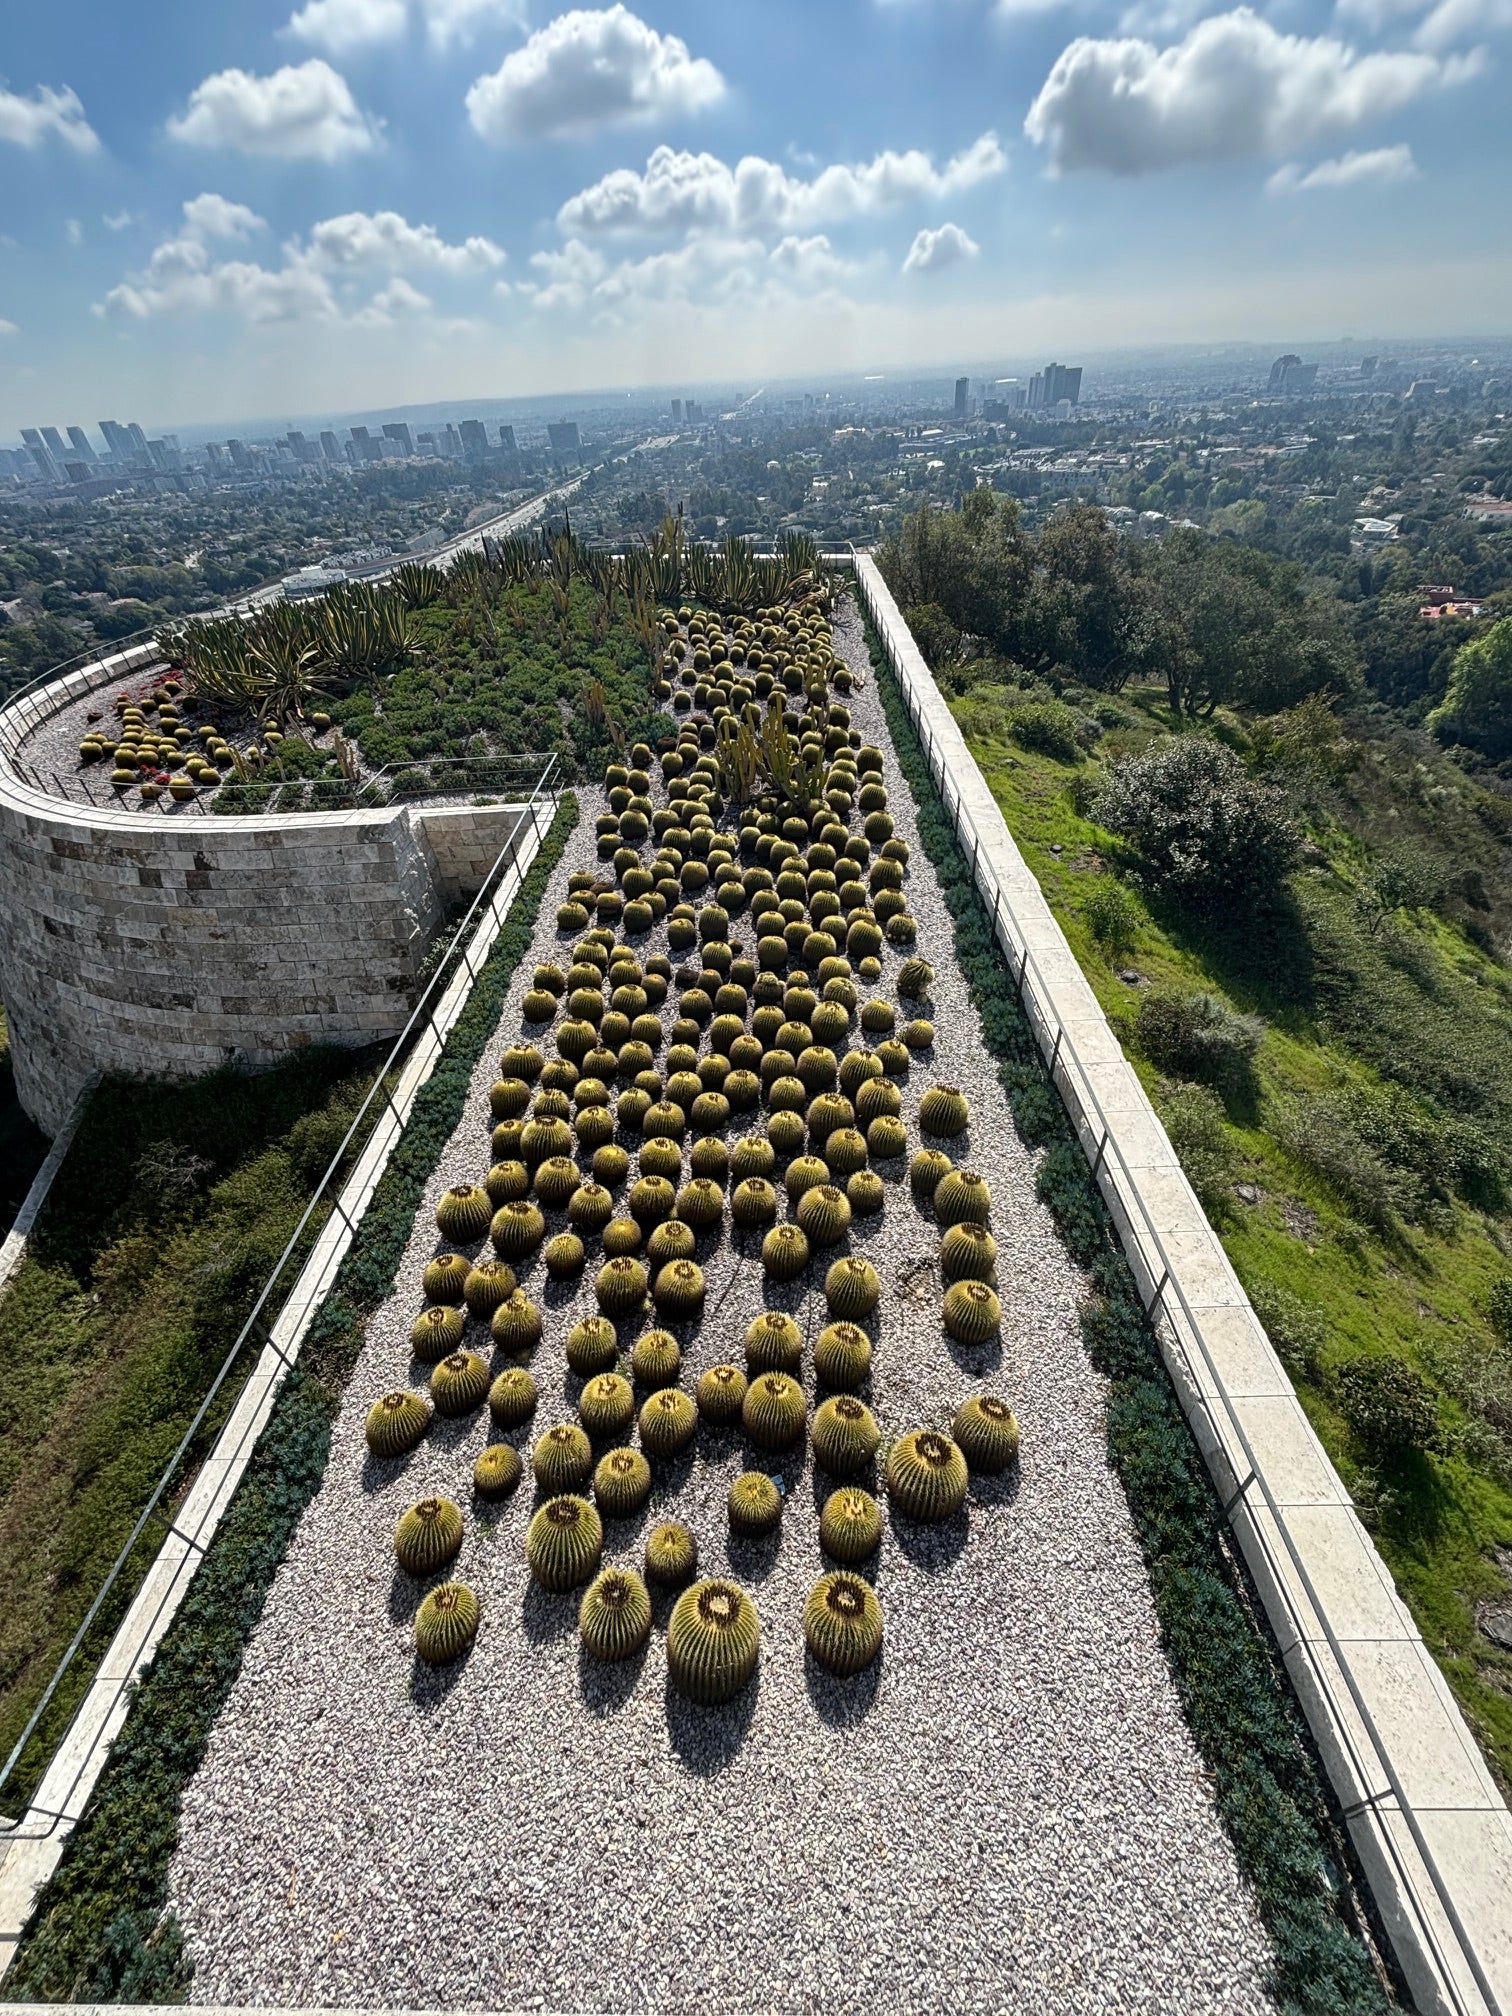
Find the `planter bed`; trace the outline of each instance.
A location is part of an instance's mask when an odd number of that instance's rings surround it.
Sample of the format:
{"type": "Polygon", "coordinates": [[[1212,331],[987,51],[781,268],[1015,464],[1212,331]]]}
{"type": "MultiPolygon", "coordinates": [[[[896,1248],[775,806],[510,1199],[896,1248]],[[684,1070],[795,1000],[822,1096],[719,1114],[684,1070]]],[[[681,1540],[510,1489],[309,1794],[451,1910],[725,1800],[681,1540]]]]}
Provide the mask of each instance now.
{"type": "MultiPolygon", "coordinates": [[[[483,1177],[498,1048],[523,1039],[554,1055],[550,1032],[521,1020],[532,960],[521,962],[459,1126],[432,1176],[391,1297],[373,1317],[334,1432],[327,1476],[288,1550],[185,1805],[170,1887],[200,2002],[581,2007],[1099,2008],[1263,2009],[1269,1953],[1162,1655],[1149,1583],[1121,1487],[1108,1465],[1104,1382],[1090,1365],[1077,1320],[1086,1285],[1058,1238],[952,952],[952,924],[891,747],[879,696],[869,683],[850,697],[853,726],[883,751],[890,810],[911,850],[905,892],[934,981],[935,1042],[900,1080],[910,1156],[921,1146],[916,1107],[930,1084],[960,1085],[972,1107],[969,1133],[941,1146],[988,1179],[1004,1320],[980,1349],[954,1345],[941,1329],[940,1226],[911,1193],[905,1161],[880,1165],[888,1200],[834,1251],[864,1254],[882,1279],[867,1399],[886,1443],[913,1427],[945,1428],[972,1393],[1000,1394],[1018,1414],[1023,1457],[1000,1477],[975,1476],[964,1510],[936,1526],[885,1513],[881,1548],[866,1568],[886,1616],[882,1655],[855,1678],[835,1680],[804,1650],[804,1598],[832,1563],[818,1545],[819,1508],[833,1485],[803,1443],[785,1459],[755,1453],[740,1432],[701,1426],[688,1454],[661,1465],[645,1512],[604,1522],[604,1561],[638,1569],[650,1527],[677,1518],[696,1535],[702,1575],[731,1576],[756,1603],[763,1637],[758,1677],[724,1707],[693,1707],[667,1677],[665,1597],[639,1657],[603,1666],[579,1650],[578,1594],[547,1595],[527,1571],[524,1534],[537,1504],[528,1455],[541,1430],[574,1418],[581,1383],[565,1366],[567,1332],[595,1307],[596,1239],[577,1282],[549,1283],[538,1251],[519,1275],[545,1316],[535,1421],[509,1436],[527,1462],[525,1482],[497,1509],[472,1496],[471,1467],[496,1434],[486,1409],[433,1427],[408,1458],[379,1462],[363,1446],[366,1413],[386,1390],[423,1384],[408,1347],[442,1191],[483,1177]],[[425,1587],[394,1566],[393,1526],[408,1504],[434,1492],[462,1507],[466,1532],[453,1573],[478,1593],[482,1622],[469,1655],[435,1670],[415,1660],[415,1618],[425,1587]],[[752,1464],[783,1482],[781,1530],[762,1542],[730,1536],[729,1485],[752,1464]]],[[[686,1392],[713,1363],[739,1360],[747,1325],[767,1305],[791,1311],[810,1344],[824,1323],[824,1254],[787,1288],[763,1281],[757,1235],[731,1233],[728,1214],[697,1243],[708,1292],[702,1321],[677,1325],[686,1392]]],[[[597,867],[592,819],[584,820],[553,877],[536,931],[535,958],[566,965],[582,930],[556,930],[571,871],[597,867]]],[[[859,622],[843,618],[835,642],[857,674],[868,670],[859,622]]],[[[896,1001],[901,952],[885,947],[881,979],[858,990],[896,1001]]],[[[731,1141],[762,1127],[761,1111],[731,1121],[731,1141]]],[[[817,1397],[810,1349],[801,1373],[811,1412],[817,1397]]],[[[471,1322],[467,1342],[488,1356],[487,1328],[471,1322]]],[[[667,949],[659,923],[636,956],[667,949]]],[[[657,1319],[621,1323],[622,1346],[657,1319]]],[[[751,946],[747,913],[729,934],[751,946]]]]}

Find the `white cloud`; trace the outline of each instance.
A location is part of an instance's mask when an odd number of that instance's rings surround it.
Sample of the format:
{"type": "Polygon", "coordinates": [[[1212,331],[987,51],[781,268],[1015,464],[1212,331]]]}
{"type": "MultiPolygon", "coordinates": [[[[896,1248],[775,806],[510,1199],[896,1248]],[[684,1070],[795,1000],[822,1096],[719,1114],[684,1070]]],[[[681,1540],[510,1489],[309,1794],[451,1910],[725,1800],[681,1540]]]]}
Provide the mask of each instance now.
{"type": "Polygon", "coordinates": [[[866,163],[829,165],[809,179],[792,176],[779,165],[757,156],[745,156],[733,168],[716,156],[658,146],[643,171],[617,169],[565,202],[557,221],[566,233],[675,232],[694,229],[779,234],[874,213],[906,202],[941,198],[965,191],[1002,172],[1008,164],[995,135],[989,131],[939,169],[927,153],[884,151],[866,163]]]}
{"type": "MultiPolygon", "coordinates": [[[[279,33],[340,56],[398,40],[406,32],[412,14],[411,0],[307,0],[279,33]]],[[[497,25],[519,26],[523,19],[523,0],[414,0],[415,9],[424,21],[432,44],[442,50],[471,41],[482,27],[497,25]]]]}
{"type": "Polygon", "coordinates": [[[936,229],[921,229],[916,235],[900,269],[906,274],[912,273],[927,274],[937,272],[980,255],[980,246],[962,228],[952,222],[947,222],[936,229]]]}
{"type": "Polygon", "coordinates": [[[191,95],[186,112],[168,121],[170,136],[189,145],[231,149],[248,154],[333,161],[345,155],[371,150],[379,140],[376,126],[360,112],[343,77],[320,58],[285,67],[263,78],[236,68],[219,72],[202,81],[191,95]]]}
{"type": "Polygon", "coordinates": [[[726,86],[718,70],[704,58],[693,58],[682,39],[657,32],[618,2],[606,10],[572,10],[536,32],[493,73],[476,79],[465,100],[473,127],[485,140],[500,143],[587,134],[608,127],[649,120],[677,118],[703,110],[722,99],[726,86]]]}
{"type": "MultiPolygon", "coordinates": [[[[349,213],[315,223],[305,242],[293,237],[282,246],[282,264],[270,268],[243,257],[221,259],[216,246],[243,242],[268,229],[263,219],[246,206],[207,192],[185,202],[179,230],[155,248],[145,268],[110,291],[99,311],[139,320],[158,315],[219,310],[237,314],[250,321],[345,320],[355,327],[374,328],[427,314],[433,304],[398,268],[424,268],[452,281],[494,272],[506,261],[503,251],[486,238],[473,237],[458,245],[449,244],[429,225],[413,225],[396,212],[349,213]],[[377,269],[393,276],[365,303],[359,294],[377,269]]],[[[463,325],[438,322],[437,329],[452,329],[463,325]]]]}
{"type": "Polygon", "coordinates": [[[83,229],[80,220],[76,218],[70,218],[66,220],[65,229],[68,242],[72,247],[77,247],[83,243],[83,229]]]}
{"type": "Polygon", "coordinates": [[[1028,138],[1047,148],[1056,170],[1094,169],[1117,175],[1135,175],[1192,164],[1289,155],[1393,112],[1411,100],[1463,77],[1465,69],[1410,50],[1360,54],[1337,38],[1284,35],[1248,7],[1204,19],[1180,42],[1161,51],[1145,40],[1076,38],[1059,56],[1024,121],[1028,138]]]}
{"type": "Polygon", "coordinates": [[[371,214],[351,212],[316,223],[310,234],[308,256],[322,266],[339,269],[379,265],[392,268],[426,267],[455,276],[495,269],[505,264],[505,252],[485,236],[471,236],[459,245],[447,244],[431,224],[413,225],[396,212],[384,211],[371,214]]]}
{"type": "Polygon", "coordinates": [[[519,289],[539,311],[591,312],[594,321],[620,328],[642,308],[654,304],[688,305],[710,303],[755,309],[831,293],[835,284],[855,269],[837,255],[823,233],[804,238],[792,234],[770,248],[760,239],[711,235],[695,236],[680,247],[610,264],[598,249],[573,238],[559,251],[534,254],[530,265],[541,278],[521,283],[519,289]]]}
{"type": "Polygon", "coordinates": [[[130,227],[135,221],[133,214],[125,208],[117,212],[103,213],[102,220],[107,229],[113,232],[119,232],[130,227]]]}
{"type": "Polygon", "coordinates": [[[1420,49],[1437,50],[1487,34],[1512,29],[1512,0],[1439,0],[1414,32],[1413,41],[1420,49]]]}
{"type": "Polygon", "coordinates": [[[0,339],[16,335],[20,332],[17,324],[4,318],[0,318],[0,339]]]}
{"type": "Polygon", "coordinates": [[[0,139],[31,149],[53,136],[80,153],[96,152],[101,144],[84,115],[82,103],[72,89],[40,86],[27,98],[0,86],[0,139]]]}
{"type": "Polygon", "coordinates": [[[428,314],[432,306],[430,299],[402,277],[395,277],[373,297],[371,301],[351,319],[360,327],[392,327],[397,320],[428,314]]]}
{"type": "Polygon", "coordinates": [[[435,47],[444,50],[455,44],[467,44],[475,38],[480,29],[495,25],[520,26],[524,19],[524,0],[421,0],[421,8],[426,20],[429,37],[435,47]]]}
{"type": "Polygon", "coordinates": [[[336,55],[346,55],[355,50],[397,39],[404,31],[407,21],[407,0],[310,0],[292,16],[281,34],[323,48],[336,55]]]}
{"type": "Polygon", "coordinates": [[[1339,158],[1323,160],[1305,172],[1297,163],[1286,163],[1270,177],[1266,186],[1270,193],[1279,195],[1318,190],[1341,189],[1370,184],[1394,184],[1416,179],[1419,173],[1409,145],[1402,144],[1368,151],[1349,151],[1339,158]]]}

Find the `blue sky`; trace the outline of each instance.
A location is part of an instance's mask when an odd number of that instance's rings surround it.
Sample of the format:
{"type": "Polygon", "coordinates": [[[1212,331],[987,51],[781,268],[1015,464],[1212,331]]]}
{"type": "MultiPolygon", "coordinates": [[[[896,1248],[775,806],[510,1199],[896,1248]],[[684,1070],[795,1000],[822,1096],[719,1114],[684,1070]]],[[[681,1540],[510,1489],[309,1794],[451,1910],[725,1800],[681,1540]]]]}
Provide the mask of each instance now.
{"type": "Polygon", "coordinates": [[[1512,0],[1280,0],[1254,9],[1180,0],[666,0],[553,12],[545,0],[54,1],[6,11],[0,31],[0,427],[128,415],[149,425],[600,386],[899,367],[1165,341],[1505,333],[1512,328],[1509,103],[1512,0]]]}

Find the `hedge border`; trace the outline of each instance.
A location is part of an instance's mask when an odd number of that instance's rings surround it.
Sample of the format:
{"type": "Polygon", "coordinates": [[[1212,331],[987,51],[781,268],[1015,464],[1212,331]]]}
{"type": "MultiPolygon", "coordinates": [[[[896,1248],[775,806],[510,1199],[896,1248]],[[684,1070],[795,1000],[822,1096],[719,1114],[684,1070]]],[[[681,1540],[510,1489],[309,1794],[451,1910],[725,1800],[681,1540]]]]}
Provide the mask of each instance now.
{"type": "Polygon", "coordinates": [[[531,944],[543,893],[578,819],[577,800],[566,795],[431,1074],[422,1088],[326,1299],[310,1325],[299,1361],[285,1380],[246,1473],[173,1622],[140,1682],[88,1808],[39,1898],[2,1991],[8,2001],[167,2001],[184,1999],[189,1971],[179,1927],[164,1911],[182,1793],[203,1755],[211,1730],[241,1667],[245,1646],[304,1510],[321,1485],[329,1453],[331,1424],[362,1344],[366,1320],[391,1291],[426,1184],[462,1116],[473,1071],[495,1029],[510,981],[531,944]]]}
{"type": "Polygon", "coordinates": [[[876,684],[900,766],[914,800],[921,839],[954,920],[954,949],[1024,1144],[1041,1152],[1036,1187],[1070,1253],[1091,1275],[1094,1293],[1081,1315],[1091,1361],[1107,1380],[1108,1453],[1130,1508],[1149,1576],[1163,1650],[1239,1864],[1253,1894],[1274,1951],[1269,1991],[1285,2016],[1372,2016],[1393,2006],[1364,1931],[1363,1885],[1287,1675],[1240,1560],[1227,1537],[1208,1472],[1186,1422],[1113,1226],[1048,1074],[875,628],[861,612],[876,684]]]}

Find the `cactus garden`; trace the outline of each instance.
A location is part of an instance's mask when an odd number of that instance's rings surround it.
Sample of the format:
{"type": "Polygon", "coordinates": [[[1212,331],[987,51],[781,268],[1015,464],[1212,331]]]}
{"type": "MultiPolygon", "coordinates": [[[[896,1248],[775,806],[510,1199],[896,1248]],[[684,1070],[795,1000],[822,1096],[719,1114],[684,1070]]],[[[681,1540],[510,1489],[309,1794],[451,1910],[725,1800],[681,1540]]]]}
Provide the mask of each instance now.
{"type": "Polygon", "coordinates": [[[325,1475],[278,1576],[183,1810],[170,1887],[197,2000],[712,2008],[1267,2008],[1268,1946],[1166,1667],[1138,1540],[1107,1457],[1104,1394],[1076,1322],[1086,1284],[1058,1240],[987,1049],[853,613],[820,587],[756,610],[661,600],[652,654],[671,731],[612,748],[561,863],[462,1120],[434,1175],[390,1300],[370,1322],[325,1475]],[[624,1877],[585,1922],[583,1896],[613,1869],[624,1877]]]}

